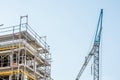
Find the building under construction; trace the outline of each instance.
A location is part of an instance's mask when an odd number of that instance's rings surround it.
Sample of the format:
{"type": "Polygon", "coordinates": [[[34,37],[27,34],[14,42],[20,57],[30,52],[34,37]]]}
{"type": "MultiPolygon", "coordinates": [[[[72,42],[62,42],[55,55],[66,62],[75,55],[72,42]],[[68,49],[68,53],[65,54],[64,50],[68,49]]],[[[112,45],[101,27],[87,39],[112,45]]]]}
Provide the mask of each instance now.
{"type": "Polygon", "coordinates": [[[27,16],[22,16],[20,19],[20,24],[16,26],[8,27],[6,27],[0,28],[0,80],[51,80],[51,55],[49,51],[49,46],[46,42],[46,37],[41,37],[28,25],[28,21],[27,16]],[[24,23],[22,23],[22,19],[26,19],[26,22],[24,23]]]}

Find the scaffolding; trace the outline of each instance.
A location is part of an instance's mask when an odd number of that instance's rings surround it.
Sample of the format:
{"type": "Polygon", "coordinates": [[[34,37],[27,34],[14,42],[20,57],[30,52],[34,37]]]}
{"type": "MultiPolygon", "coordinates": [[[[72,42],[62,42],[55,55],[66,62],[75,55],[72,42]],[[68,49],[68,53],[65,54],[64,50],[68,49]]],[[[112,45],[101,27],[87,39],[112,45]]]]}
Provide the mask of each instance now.
{"type": "Polygon", "coordinates": [[[46,42],[46,37],[40,37],[28,24],[28,16],[21,16],[20,19],[20,24],[15,26],[8,27],[2,28],[0,28],[0,80],[52,80],[51,77],[51,59],[50,48],[48,44],[46,42]],[[24,23],[23,24],[22,19],[26,19],[26,22],[24,23]]]}

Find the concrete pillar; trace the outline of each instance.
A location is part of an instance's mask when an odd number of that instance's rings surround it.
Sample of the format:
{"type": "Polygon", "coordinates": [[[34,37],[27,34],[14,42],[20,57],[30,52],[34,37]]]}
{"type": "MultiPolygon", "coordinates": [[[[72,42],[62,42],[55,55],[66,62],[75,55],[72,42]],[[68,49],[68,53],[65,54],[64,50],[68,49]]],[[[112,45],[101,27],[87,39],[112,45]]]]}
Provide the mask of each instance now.
{"type": "Polygon", "coordinates": [[[12,80],[12,75],[10,75],[9,78],[9,80],[12,80]]]}

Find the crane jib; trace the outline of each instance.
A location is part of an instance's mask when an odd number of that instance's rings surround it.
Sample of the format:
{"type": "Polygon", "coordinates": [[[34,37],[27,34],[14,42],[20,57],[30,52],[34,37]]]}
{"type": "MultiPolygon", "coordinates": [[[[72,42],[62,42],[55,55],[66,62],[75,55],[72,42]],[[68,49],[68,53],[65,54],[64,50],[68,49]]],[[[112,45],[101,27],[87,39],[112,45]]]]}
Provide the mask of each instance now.
{"type": "Polygon", "coordinates": [[[79,80],[86,67],[90,60],[93,55],[94,57],[94,76],[93,80],[99,80],[99,48],[101,35],[102,29],[102,23],[103,13],[103,9],[101,9],[100,15],[98,21],[96,32],[93,46],[87,57],[86,56],[85,61],[83,65],[82,66],[82,67],[79,72],[75,80],[79,80]]]}

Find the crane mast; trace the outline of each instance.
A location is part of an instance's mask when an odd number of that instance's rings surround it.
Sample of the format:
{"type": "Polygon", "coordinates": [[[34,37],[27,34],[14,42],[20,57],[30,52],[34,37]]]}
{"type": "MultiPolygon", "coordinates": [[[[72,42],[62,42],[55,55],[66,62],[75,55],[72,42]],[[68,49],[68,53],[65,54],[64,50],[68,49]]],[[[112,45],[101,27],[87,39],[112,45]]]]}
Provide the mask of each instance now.
{"type": "Polygon", "coordinates": [[[94,75],[93,80],[99,80],[99,54],[100,42],[102,27],[102,23],[103,13],[103,9],[101,9],[100,15],[98,21],[97,28],[96,32],[93,46],[87,57],[86,56],[85,61],[77,76],[75,80],[79,80],[81,76],[87,65],[92,57],[93,55],[94,59],[94,75]]]}

